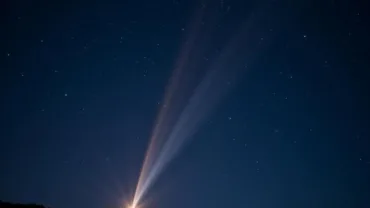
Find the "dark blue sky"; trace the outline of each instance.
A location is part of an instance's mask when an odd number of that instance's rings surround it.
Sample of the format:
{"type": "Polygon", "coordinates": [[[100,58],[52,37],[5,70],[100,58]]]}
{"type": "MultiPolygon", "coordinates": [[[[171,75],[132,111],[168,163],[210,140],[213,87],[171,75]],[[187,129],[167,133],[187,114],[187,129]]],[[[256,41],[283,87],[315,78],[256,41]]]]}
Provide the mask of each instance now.
{"type": "MultiPolygon", "coordinates": [[[[53,1],[16,1],[1,2],[0,65],[1,104],[0,159],[0,200],[23,203],[34,202],[57,208],[118,208],[123,199],[130,199],[135,187],[150,135],[176,59],[186,38],[186,29],[201,1],[180,0],[138,1],[103,1],[70,3],[53,1]]],[[[261,11],[266,21],[253,23],[245,38],[247,43],[268,43],[266,47],[250,50],[253,63],[235,88],[206,120],[191,142],[172,163],[149,192],[150,203],[146,207],[188,207],[239,208],[352,207],[365,208],[370,204],[369,101],[369,15],[365,1],[332,0],[328,1],[301,1],[277,0],[266,3],[271,10],[261,11]]],[[[227,39],[235,35],[238,27],[258,10],[261,1],[221,0],[208,4],[213,10],[207,18],[214,19],[216,30],[210,35],[215,41],[207,47],[205,56],[211,62],[217,61],[217,52],[225,46],[227,39]]],[[[224,68],[244,65],[244,54],[235,53],[233,59],[240,61],[224,68]]]]}

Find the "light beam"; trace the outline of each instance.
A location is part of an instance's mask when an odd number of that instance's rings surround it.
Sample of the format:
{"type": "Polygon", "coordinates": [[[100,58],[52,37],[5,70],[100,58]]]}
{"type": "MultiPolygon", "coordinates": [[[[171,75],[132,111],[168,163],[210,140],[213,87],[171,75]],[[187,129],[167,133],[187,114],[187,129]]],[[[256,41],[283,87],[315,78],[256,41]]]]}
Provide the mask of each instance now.
{"type": "Polygon", "coordinates": [[[176,102],[181,95],[178,91],[183,88],[185,70],[192,61],[190,57],[193,49],[199,28],[201,25],[202,15],[204,7],[195,16],[193,23],[190,28],[187,41],[183,46],[175,65],[175,68],[165,92],[163,103],[157,118],[139,177],[132,204],[129,208],[137,208],[145,195],[166,167],[198,130],[200,126],[211,112],[227,93],[234,84],[234,81],[242,77],[239,73],[245,71],[245,62],[252,63],[255,59],[266,47],[268,40],[261,42],[255,40],[261,40],[260,36],[265,28],[258,26],[256,29],[255,25],[266,21],[265,14],[267,14],[266,7],[259,7],[243,25],[240,32],[233,36],[217,60],[210,65],[209,69],[204,78],[195,89],[187,104],[181,112],[177,120],[172,120],[173,115],[171,110],[176,106],[176,102]],[[231,81],[232,86],[226,82],[231,81]],[[237,54],[236,58],[233,56],[237,54]]]}

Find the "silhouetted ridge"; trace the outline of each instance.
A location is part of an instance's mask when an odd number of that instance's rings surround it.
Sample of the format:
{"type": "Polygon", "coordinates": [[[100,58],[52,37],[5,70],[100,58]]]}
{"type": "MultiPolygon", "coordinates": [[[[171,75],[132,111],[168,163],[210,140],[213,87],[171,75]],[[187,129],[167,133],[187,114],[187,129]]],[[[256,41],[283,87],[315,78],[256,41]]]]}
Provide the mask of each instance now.
{"type": "Polygon", "coordinates": [[[33,204],[19,204],[6,202],[0,201],[0,208],[48,208],[44,206],[43,205],[33,204]]]}

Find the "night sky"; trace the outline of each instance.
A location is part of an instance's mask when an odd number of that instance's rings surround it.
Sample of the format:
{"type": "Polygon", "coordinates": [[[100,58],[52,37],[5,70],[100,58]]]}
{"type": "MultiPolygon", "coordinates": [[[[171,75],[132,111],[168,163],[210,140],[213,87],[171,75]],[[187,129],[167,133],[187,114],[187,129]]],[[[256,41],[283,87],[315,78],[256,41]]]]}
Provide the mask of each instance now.
{"type": "Polygon", "coordinates": [[[219,63],[220,53],[232,37],[237,36],[237,44],[243,49],[230,55],[228,63],[219,66],[225,72],[245,66],[245,71],[234,81],[225,76],[225,82],[234,86],[207,117],[189,142],[173,160],[148,193],[146,208],[226,208],[312,208],[343,207],[364,208],[370,205],[370,141],[369,137],[370,75],[369,6],[366,1],[332,0],[273,0],[267,1],[229,0],[199,1],[189,0],[93,1],[77,1],[73,2],[8,0],[1,2],[0,65],[1,106],[0,117],[0,200],[21,203],[39,203],[55,208],[123,208],[123,201],[132,199],[150,137],[176,62],[189,35],[193,33],[202,33],[205,44],[195,44],[193,52],[197,62],[188,61],[195,69],[184,69],[189,87],[201,79],[209,63],[219,63]],[[202,26],[208,28],[191,31],[196,11],[208,7],[202,26]],[[250,25],[240,33],[243,24],[249,21],[250,25]]]}

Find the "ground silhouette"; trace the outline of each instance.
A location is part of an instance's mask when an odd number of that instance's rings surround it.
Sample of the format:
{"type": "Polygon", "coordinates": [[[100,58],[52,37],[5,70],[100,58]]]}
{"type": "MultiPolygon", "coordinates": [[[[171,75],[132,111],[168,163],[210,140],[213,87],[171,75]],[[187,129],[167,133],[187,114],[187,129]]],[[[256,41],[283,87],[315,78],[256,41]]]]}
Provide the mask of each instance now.
{"type": "Polygon", "coordinates": [[[0,200],[0,208],[48,208],[42,205],[36,204],[22,204],[14,203],[4,202],[0,200]]]}

